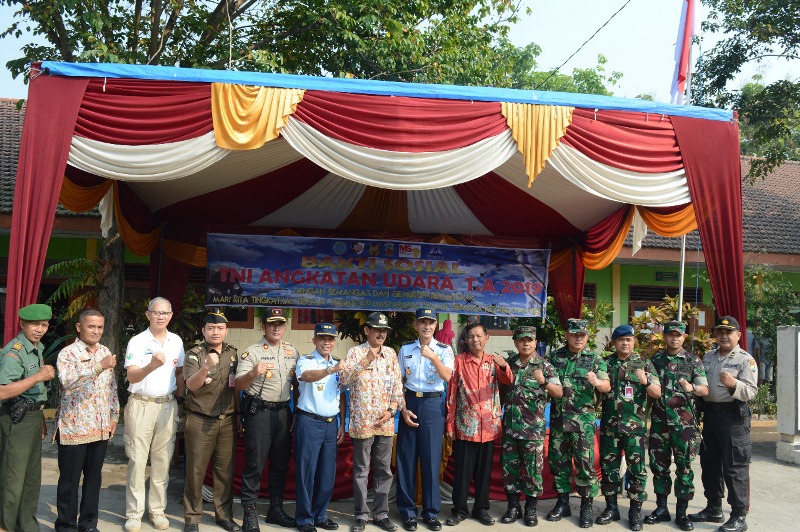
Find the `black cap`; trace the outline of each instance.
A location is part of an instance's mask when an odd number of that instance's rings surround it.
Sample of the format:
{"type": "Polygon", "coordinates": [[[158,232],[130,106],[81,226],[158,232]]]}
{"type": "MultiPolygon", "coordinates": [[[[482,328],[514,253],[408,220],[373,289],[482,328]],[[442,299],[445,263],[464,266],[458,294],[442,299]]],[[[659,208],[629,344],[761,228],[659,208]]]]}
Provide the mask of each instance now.
{"type": "Polygon", "coordinates": [[[388,323],[388,319],[384,313],[378,312],[373,312],[366,317],[365,325],[372,328],[391,329],[388,323]]]}
{"type": "Polygon", "coordinates": [[[427,308],[421,308],[417,310],[415,315],[416,319],[428,319],[436,321],[437,319],[437,314],[435,310],[427,308]]]}
{"type": "Polygon", "coordinates": [[[218,312],[209,312],[203,319],[203,324],[209,324],[228,323],[228,320],[222,312],[216,311],[218,312]]]}
{"type": "Polygon", "coordinates": [[[737,320],[731,316],[721,316],[716,320],[715,325],[713,329],[717,329],[740,330],[740,326],[737,320]]]}
{"type": "Polygon", "coordinates": [[[285,316],[284,317],[284,312],[282,308],[269,308],[268,313],[264,317],[264,322],[270,323],[277,322],[286,322],[287,320],[285,316]]]}
{"type": "Polygon", "coordinates": [[[337,330],[336,326],[330,323],[318,323],[314,329],[314,336],[331,336],[335,337],[337,334],[337,330]]]}

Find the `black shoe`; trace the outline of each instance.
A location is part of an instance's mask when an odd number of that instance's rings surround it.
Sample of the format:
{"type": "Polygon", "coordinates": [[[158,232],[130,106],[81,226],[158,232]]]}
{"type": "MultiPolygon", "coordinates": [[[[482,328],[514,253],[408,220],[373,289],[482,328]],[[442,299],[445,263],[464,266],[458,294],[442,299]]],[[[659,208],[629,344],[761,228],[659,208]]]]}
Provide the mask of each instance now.
{"type": "Polygon", "coordinates": [[[265,517],[265,521],[270,524],[274,524],[286,528],[296,528],[296,520],[285,512],[282,507],[282,502],[279,503],[271,503],[265,517]]]}
{"type": "Polygon", "coordinates": [[[643,519],[641,511],[642,506],[642,502],[633,500],[631,500],[628,516],[630,530],[635,531],[641,531],[643,527],[643,519]]]}
{"type": "Polygon", "coordinates": [[[501,517],[500,522],[504,524],[509,524],[515,522],[522,517],[522,508],[518,505],[511,505],[510,503],[504,515],[501,517]]]}
{"type": "Polygon", "coordinates": [[[537,498],[529,496],[526,498],[526,502],[524,512],[524,524],[530,527],[537,526],[538,522],[538,519],[536,511],[537,509],[537,498]]]}
{"type": "Polygon", "coordinates": [[[297,526],[297,530],[300,532],[317,532],[317,531],[314,525],[310,524],[303,524],[297,526]]]}
{"type": "Polygon", "coordinates": [[[671,516],[667,508],[667,495],[657,495],[657,506],[655,510],[643,520],[645,524],[656,524],[662,522],[668,522],[671,520],[671,516]]]}
{"type": "Polygon", "coordinates": [[[339,528],[338,524],[329,518],[327,518],[323,521],[321,521],[314,524],[315,528],[321,528],[325,530],[336,530],[339,528]]]}
{"type": "Polygon", "coordinates": [[[746,531],[748,527],[745,520],[745,516],[737,516],[731,515],[727,522],[718,528],[718,532],[735,532],[746,531]]]}
{"type": "Polygon", "coordinates": [[[467,518],[466,516],[460,513],[454,513],[451,517],[446,520],[445,523],[448,526],[456,526],[467,518]]]}
{"type": "Polygon", "coordinates": [[[417,520],[415,517],[411,517],[404,520],[403,519],[402,525],[405,531],[412,532],[416,530],[417,530],[417,520]]]}
{"type": "Polygon", "coordinates": [[[397,529],[397,525],[393,524],[387,517],[380,519],[373,519],[373,524],[386,532],[392,532],[397,529]]]}
{"type": "Polygon", "coordinates": [[[185,524],[184,527],[184,532],[199,532],[199,525],[197,524],[185,524]]]}
{"type": "Polygon", "coordinates": [[[486,509],[481,509],[476,511],[473,511],[472,516],[484,525],[491,526],[495,524],[495,519],[491,517],[486,509]]]}
{"type": "Polygon", "coordinates": [[[549,521],[559,521],[563,517],[571,517],[571,511],[569,503],[569,494],[558,494],[557,502],[553,509],[547,514],[546,519],[549,521]]]}
{"type": "Polygon", "coordinates": [[[251,505],[243,505],[244,514],[243,523],[243,532],[261,532],[258,523],[258,516],[255,503],[251,505]]]}
{"type": "Polygon", "coordinates": [[[422,522],[427,526],[429,530],[436,532],[441,530],[442,526],[439,520],[435,517],[431,517],[427,518],[422,518],[422,522]]]}
{"type": "Polygon", "coordinates": [[[351,532],[362,532],[365,530],[366,524],[366,520],[362,519],[356,519],[354,524],[352,525],[351,526],[351,532]]]}
{"type": "Polygon", "coordinates": [[[689,519],[686,514],[688,507],[688,500],[682,499],[678,499],[676,507],[676,514],[675,521],[678,526],[684,531],[690,531],[694,529],[694,525],[689,519]]]}
{"type": "Polygon", "coordinates": [[[579,517],[579,528],[587,528],[592,527],[594,523],[593,514],[593,497],[583,497],[581,500],[580,512],[579,517]]]}
{"type": "Polygon", "coordinates": [[[226,519],[224,520],[220,519],[216,520],[216,524],[220,527],[229,532],[240,532],[241,529],[240,526],[230,519],[226,519]]]}
{"type": "Polygon", "coordinates": [[[617,495],[605,496],[606,504],[604,511],[596,518],[596,524],[601,525],[606,525],[614,521],[619,521],[621,518],[619,511],[617,499],[617,495]]]}
{"type": "Polygon", "coordinates": [[[722,511],[721,505],[712,505],[710,502],[704,509],[697,513],[688,516],[691,521],[696,522],[724,523],[724,515],[722,511]]]}

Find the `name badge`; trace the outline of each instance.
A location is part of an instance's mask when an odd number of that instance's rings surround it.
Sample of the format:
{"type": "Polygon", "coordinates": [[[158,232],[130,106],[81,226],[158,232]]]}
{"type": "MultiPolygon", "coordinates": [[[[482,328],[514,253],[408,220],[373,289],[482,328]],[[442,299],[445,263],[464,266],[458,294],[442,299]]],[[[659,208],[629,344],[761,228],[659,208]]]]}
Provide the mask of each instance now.
{"type": "Polygon", "coordinates": [[[624,389],[624,398],[627,399],[632,399],[633,397],[633,387],[630,385],[626,385],[624,389]]]}

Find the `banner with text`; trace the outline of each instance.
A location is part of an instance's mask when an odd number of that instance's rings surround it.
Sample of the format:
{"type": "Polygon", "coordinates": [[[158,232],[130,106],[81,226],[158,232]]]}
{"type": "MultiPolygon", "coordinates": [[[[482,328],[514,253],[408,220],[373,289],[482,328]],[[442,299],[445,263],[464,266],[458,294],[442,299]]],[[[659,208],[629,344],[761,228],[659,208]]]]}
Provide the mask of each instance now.
{"type": "Polygon", "coordinates": [[[232,306],[275,306],[335,309],[395,311],[411,312],[422,307],[430,307],[443,312],[505,316],[542,316],[545,309],[549,250],[476,247],[412,242],[351,239],[219,234],[209,233],[207,242],[208,264],[207,305],[232,306]]]}

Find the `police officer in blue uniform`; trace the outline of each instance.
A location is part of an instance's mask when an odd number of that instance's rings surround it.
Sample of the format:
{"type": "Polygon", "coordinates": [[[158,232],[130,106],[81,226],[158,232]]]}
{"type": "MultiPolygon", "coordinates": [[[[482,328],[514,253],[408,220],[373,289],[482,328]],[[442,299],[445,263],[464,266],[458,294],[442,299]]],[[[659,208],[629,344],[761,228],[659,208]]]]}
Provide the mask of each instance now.
{"type": "Polygon", "coordinates": [[[415,327],[418,333],[418,340],[404,344],[398,354],[400,367],[405,383],[405,407],[401,412],[404,421],[399,424],[397,440],[397,505],[406,531],[414,531],[417,527],[417,510],[415,496],[417,464],[419,459],[422,480],[422,505],[421,520],[430,530],[437,531],[442,528],[437,516],[441,509],[439,477],[445,417],[445,383],[451,379],[454,363],[454,353],[449,345],[436,341],[433,337],[438,322],[435,310],[424,308],[416,311],[415,327]]]}
{"type": "Polygon", "coordinates": [[[299,532],[316,532],[317,527],[327,530],[338,530],[338,524],[328,517],[326,511],[332,495],[336,471],[337,445],[342,442],[344,434],[345,403],[340,392],[339,362],[330,355],[336,345],[337,328],[329,323],[320,323],[315,326],[313,342],[316,348],[311,354],[298,358],[296,372],[299,383],[299,399],[297,404],[295,422],[296,500],[296,521],[299,532]]]}

